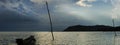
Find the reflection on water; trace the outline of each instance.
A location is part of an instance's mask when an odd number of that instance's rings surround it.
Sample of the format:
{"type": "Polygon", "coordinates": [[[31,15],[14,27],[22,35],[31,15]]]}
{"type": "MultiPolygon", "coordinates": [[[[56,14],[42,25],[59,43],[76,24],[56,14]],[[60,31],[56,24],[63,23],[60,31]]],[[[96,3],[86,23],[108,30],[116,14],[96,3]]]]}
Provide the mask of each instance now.
{"type": "Polygon", "coordinates": [[[117,32],[117,35],[114,40],[114,33],[115,32],[54,32],[55,40],[56,41],[52,41],[51,33],[49,32],[0,32],[0,45],[16,45],[15,40],[15,39],[20,38],[26,38],[30,36],[30,35],[34,35],[37,41],[37,45],[53,45],[51,44],[60,45],[114,45],[114,41],[115,41],[115,43],[116,45],[120,45],[119,41],[120,43],[120,34],[119,36],[120,32],[117,32]]]}

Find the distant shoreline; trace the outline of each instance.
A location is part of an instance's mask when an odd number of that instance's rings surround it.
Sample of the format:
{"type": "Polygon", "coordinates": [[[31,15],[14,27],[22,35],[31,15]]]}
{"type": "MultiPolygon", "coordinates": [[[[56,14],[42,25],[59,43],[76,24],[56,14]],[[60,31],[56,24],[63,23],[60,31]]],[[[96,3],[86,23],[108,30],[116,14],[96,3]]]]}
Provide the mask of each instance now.
{"type": "Polygon", "coordinates": [[[71,26],[64,30],[65,31],[120,31],[120,26],[115,27],[103,25],[98,25],[90,26],[78,25],[74,25],[76,26],[71,26]]]}

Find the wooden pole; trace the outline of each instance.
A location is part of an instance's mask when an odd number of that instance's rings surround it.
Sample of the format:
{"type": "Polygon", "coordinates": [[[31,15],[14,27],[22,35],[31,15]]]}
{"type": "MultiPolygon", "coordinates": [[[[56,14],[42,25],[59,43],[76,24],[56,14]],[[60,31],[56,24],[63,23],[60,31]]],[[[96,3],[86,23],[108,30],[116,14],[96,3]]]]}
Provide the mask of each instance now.
{"type": "Polygon", "coordinates": [[[52,21],[49,9],[47,0],[46,2],[46,5],[47,9],[50,22],[50,26],[52,37],[53,42],[54,40],[53,28],[52,21]]]}

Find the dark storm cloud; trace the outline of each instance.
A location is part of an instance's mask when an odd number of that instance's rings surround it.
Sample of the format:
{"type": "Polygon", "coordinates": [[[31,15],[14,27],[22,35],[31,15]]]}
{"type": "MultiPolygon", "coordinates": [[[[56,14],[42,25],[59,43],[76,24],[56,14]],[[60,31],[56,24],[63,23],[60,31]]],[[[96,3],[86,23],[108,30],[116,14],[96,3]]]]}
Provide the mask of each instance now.
{"type": "Polygon", "coordinates": [[[0,2],[6,2],[8,0],[0,0],[0,2]]]}
{"type": "Polygon", "coordinates": [[[8,2],[12,2],[19,1],[21,0],[11,0],[13,1],[5,0],[0,0],[0,2],[5,2],[3,3],[8,2]]]}
{"type": "Polygon", "coordinates": [[[3,22],[24,22],[28,21],[32,22],[30,21],[34,22],[38,20],[33,19],[35,18],[28,17],[22,14],[20,14],[16,12],[8,10],[0,9],[0,23],[3,22]]]}
{"type": "MultiPolygon", "coordinates": [[[[8,10],[3,8],[0,8],[0,31],[38,31],[42,30],[40,31],[44,30],[43,31],[47,30],[48,32],[49,26],[47,26],[42,23],[41,22],[41,21],[34,17],[24,15],[17,12],[8,10]]],[[[48,25],[48,24],[47,23],[47,25],[48,25]]]]}

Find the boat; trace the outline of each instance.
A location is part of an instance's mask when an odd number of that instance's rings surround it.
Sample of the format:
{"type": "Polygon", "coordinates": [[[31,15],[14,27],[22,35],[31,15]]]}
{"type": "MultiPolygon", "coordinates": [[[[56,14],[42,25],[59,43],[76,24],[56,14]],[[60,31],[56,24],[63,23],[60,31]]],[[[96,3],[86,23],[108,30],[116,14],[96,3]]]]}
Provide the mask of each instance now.
{"type": "Polygon", "coordinates": [[[36,45],[36,38],[35,40],[34,36],[31,36],[25,39],[21,39],[23,38],[16,39],[16,41],[17,45],[36,45]]]}

